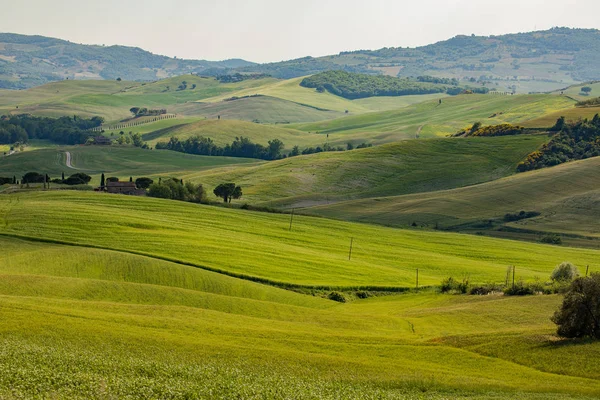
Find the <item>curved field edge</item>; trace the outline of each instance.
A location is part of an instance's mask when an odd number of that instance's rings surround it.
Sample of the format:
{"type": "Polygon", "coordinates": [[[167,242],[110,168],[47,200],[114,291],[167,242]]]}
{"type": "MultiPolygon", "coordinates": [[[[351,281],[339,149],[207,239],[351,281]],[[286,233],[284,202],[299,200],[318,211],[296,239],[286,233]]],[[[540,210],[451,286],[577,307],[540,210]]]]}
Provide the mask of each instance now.
{"type": "Polygon", "coordinates": [[[553,167],[524,173],[477,185],[461,188],[412,195],[394,196],[344,202],[330,205],[310,208],[303,211],[312,214],[360,222],[368,222],[400,227],[410,225],[413,221],[420,226],[424,225],[431,228],[458,230],[495,230],[504,227],[537,233],[546,232],[595,238],[599,235],[597,224],[590,216],[598,214],[599,197],[598,186],[600,182],[597,172],[600,162],[600,157],[594,157],[589,159],[567,163],[553,167]],[[507,214],[516,214],[522,210],[537,212],[541,215],[509,223],[502,218],[507,214]]]}
{"type": "Polygon", "coordinates": [[[368,287],[401,288],[414,287],[415,271],[418,267],[421,286],[435,285],[448,276],[469,276],[472,283],[503,282],[507,265],[517,265],[517,276],[526,279],[548,276],[556,264],[568,260],[578,265],[593,265],[600,252],[441,232],[426,232],[404,230],[300,216],[294,217],[293,230],[289,231],[290,219],[288,215],[261,213],[170,201],[92,193],[45,192],[7,195],[0,196],[0,233],[86,246],[121,250],[201,267],[244,278],[287,287],[368,287]],[[354,247],[351,261],[347,255],[352,237],[354,247]]]}

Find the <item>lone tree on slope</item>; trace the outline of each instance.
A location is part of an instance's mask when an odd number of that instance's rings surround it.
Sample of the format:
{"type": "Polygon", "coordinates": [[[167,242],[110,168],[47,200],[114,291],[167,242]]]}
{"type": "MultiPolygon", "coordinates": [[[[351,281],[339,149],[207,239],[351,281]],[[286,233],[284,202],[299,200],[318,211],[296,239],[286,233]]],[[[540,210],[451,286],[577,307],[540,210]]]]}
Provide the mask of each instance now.
{"type": "Polygon", "coordinates": [[[239,199],[242,195],[242,191],[241,187],[235,185],[235,183],[224,183],[218,185],[213,191],[214,195],[223,199],[224,203],[231,202],[232,199],[239,199]]]}
{"type": "Polygon", "coordinates": [[[560,309],[552,316],[552,321],[558,326],[557,333],[560,337],[575,338],[589,337],[595,339],[600,339],[600,273],[593,273],[590,277],[577,278],[572,283],[566,294],[560,309]]]}

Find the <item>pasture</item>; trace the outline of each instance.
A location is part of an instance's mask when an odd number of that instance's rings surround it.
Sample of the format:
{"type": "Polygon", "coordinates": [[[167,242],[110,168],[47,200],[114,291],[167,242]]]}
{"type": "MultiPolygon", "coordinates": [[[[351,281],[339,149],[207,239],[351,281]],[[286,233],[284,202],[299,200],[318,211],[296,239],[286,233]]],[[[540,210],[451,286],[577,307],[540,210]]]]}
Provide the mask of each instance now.
{"type": "Polygon", "coordinates": [[[291,127],[304,131],[326,133],[342,133],[350,138],[352,134],[376,135],[380,142],[391,141],[418,137],[422,138],[441,137],[447,136],[478,121],[485,125],[493,125],[503,123],[520,124],[547,114],[572,107],[575,102],[565,96],[547,95],[521,95],[509,96],[489,95],[462,95],[445,98],[440,105],[439,100],[427,101],[395,110],[369,113],[338,119],[307,124],[295,124],[291,127]]]}
{"type": "Polygon", "coordinates": [[[599,253],[452,234],[414,232],[297,216],[292,232],[288,231],[288,216],[264,214],[167,201],[92,193],[37,193],[0,195],[0,281],[0,395],[8,397],[129,398],[239,398],[472,399],[595,399],[600,393],[595,361],[600,354],[598,343],[581,342],[570,347],[555,339],[549,318],[561,299],[556,295],[522,297],[440,295],[433,290],[356,300],[345,304],[277,288],[166,260],[172,258],[214,266],[232,272],[247,262],[261,261],[260,271],[296,283],[320,281],[341,284],[363,282],[412,285],[390,261],[417,262],[423,270],[424,283],[438,284],[438,279],[449,274],[471,273],[473,281],[504,276],[506,262],[518,262],[518,274],[530,280],[533,274],[545,277],[557,261],[567,258],[580,264],[598,258],[599,253]],[[356,237],[356,258],[348,261],[342,248],[350,234],[356,237]],[[58,240],[77,242],[77,247],[43,241],[58,240]],[[437,260],[441,262],[437,271],[430,268],[437,260]],[[38,238],[25,240],[14,235],[38,238]]]}
{"type": "Polygon", "coordinates": [[[397,196],[381,197],[320,206],[306,210],[307,213],[353,221],[383,224],[389,226],[407,226],[414,222],[421,226],[470,232],[485,232],[492,235],[538,240],[543,233],[567,234],[563,241],[586,247],[600,247],[598,240],[600,235],[596,220],[589,215],[598,215],[599,179],[597,172],[600,162],[597,157],[585,160],[572,162],[549,168],[523,173],[481,184],[455,189],[397,196]],[[503,221],[504,214],[515,214],[522,210],[539,212],[539,216],[511,222],[503,221]],[[506,227],[522,232],[507,233],[506,227]]]}
{"type": "Polygon", "coordinates": [[[127,179],[131,176],[136,177],[144,176],[157,177],[172,175],[180,176],[198,172],[209,168],[230,166],[240,164],[259,164],[259,160],[228,157],[214,157],[190,155],[163,150],[144,150],[139,148],[112,146],[108,147],[90,146],[68,146],[42,149],[14,154],[6,157],[0,157],[0,176],[21,176],[30,171],[48,174],[52,178],[60,177],[63,172],[66,177],[77,172],[83,172],[93,177],[92,184],[99,185],[99,179],[101,174],[127,179]],[[72,168],[66,167],[66,152],[71,153],[71,162],[72,168]]]}
{"type": "Polygon", "coordinates": [[[353,199],[396,194],[424,192],[470,185],[500,178],[515,173],[518,162],[549,139],[546,135],[524,135],[513,137],[415,140],[343,152],[324,153],[294,157],[253,166],[242,165],[222,170],[218,168],[185,177],[210,186],[225,181],[237,182],[244,188],[244,201],[279,207],[304,207],[353,199]]]}
{"type": "Polygon", "coordinates": [[[579,265],[595,265],[600,252],[596,251],[495,239],[451,233],[402,230],[301,216],[295,216],[291,232],[289,215],[260,213],[172,201],[84,192],[25,192],[2,197],[0,204],[0,234],[13,235],[111,249],[185,263],[238,277],[286,286],[302,285],[308,287],[358,287],[363,286],[409,288],[415,286],[415,271],[418,267],[420,285],[437,285],[444,278],[450,276],[460,277],[469,276],[472,283],[503,282],[507,265],[517,265],[517,276],[527,280],[547,276],[558,263],[567,260],[579,265]],[[351,237],[353,241],[352,259],[348,260],[351,237]]]}

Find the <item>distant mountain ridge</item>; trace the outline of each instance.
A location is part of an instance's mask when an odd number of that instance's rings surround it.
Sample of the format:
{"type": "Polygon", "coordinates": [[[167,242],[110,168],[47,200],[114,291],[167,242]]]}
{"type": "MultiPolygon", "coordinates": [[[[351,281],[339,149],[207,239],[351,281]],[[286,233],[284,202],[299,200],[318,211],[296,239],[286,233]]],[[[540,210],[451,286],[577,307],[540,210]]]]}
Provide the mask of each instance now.
{"type": "Polygon", "coordinates": [[[94,79],[155,80],[185,74],[209,71],[217,72],[223,70],[254,65],[244,60],[236,59],[222,61],[186,60],[157,55],[136,47],[118,46],[82,45],[59,39],[37,36],[31,36],[8,33],[0,33],[0,88],[20,89],[40,85],[48,82],[67,79],[94,79]]]}
{"type": "MultiPolygon", "coordinates": [[[[100,79],[153,80],[189,73],[208,75],[239,73],[265,73],[277,78],[292,78],[332,70],[390,75],[403,77],[429,75],[456,79],[495,82],[510,87],[511,81],[550,82],[566,86],[577,82],[600,80],[600,31],[595,29],[553,28],[545,31],[489,36],[460,35],[444,41],[416,48],[385,48],[377,50],[357,50],[324,57],[307,57],[275,63],[257,64],[238,59],[222,61],[184,60],[152,54],[139,48],[120,46],[81,45],[58,39],[5,33],[0,35],[0,88],[25,88],[61,79],[100,79]]],[[[535,83],[527,86],[535,87],[535,83]]]]}

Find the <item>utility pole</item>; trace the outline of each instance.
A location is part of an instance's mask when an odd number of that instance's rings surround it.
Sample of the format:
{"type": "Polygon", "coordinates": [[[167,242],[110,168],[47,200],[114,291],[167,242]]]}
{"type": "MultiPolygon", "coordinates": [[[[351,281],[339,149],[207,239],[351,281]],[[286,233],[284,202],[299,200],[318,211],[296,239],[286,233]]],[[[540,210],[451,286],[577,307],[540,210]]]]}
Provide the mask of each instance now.
{"type": "Polygon", "coordinates": [[[350,262],[352,254],[353,242],[353,237],[351,237],[350,247],[349,251],[349,255],[348,259],[350,262]]]}
{"type": "Polygon", "coordinates": [[[289,230],[290,232],[292,229],[293,220],[294,214],[294,210],[296,209],[292,209],[290,221],[289,230]]]}
{"type": "Polygon", "coordinates": [[[513,274],[511,275],[513,275],[512,280],[512,286],[514,290],[515,286],[515,266],[513,266],[513,272],[512,270],[513,274]]]}
{"type": "Polygon", "coordinates": [[[416,272],[416,288],[418,291],[419,285],[419,270],[417,267],[416,272]]]}

